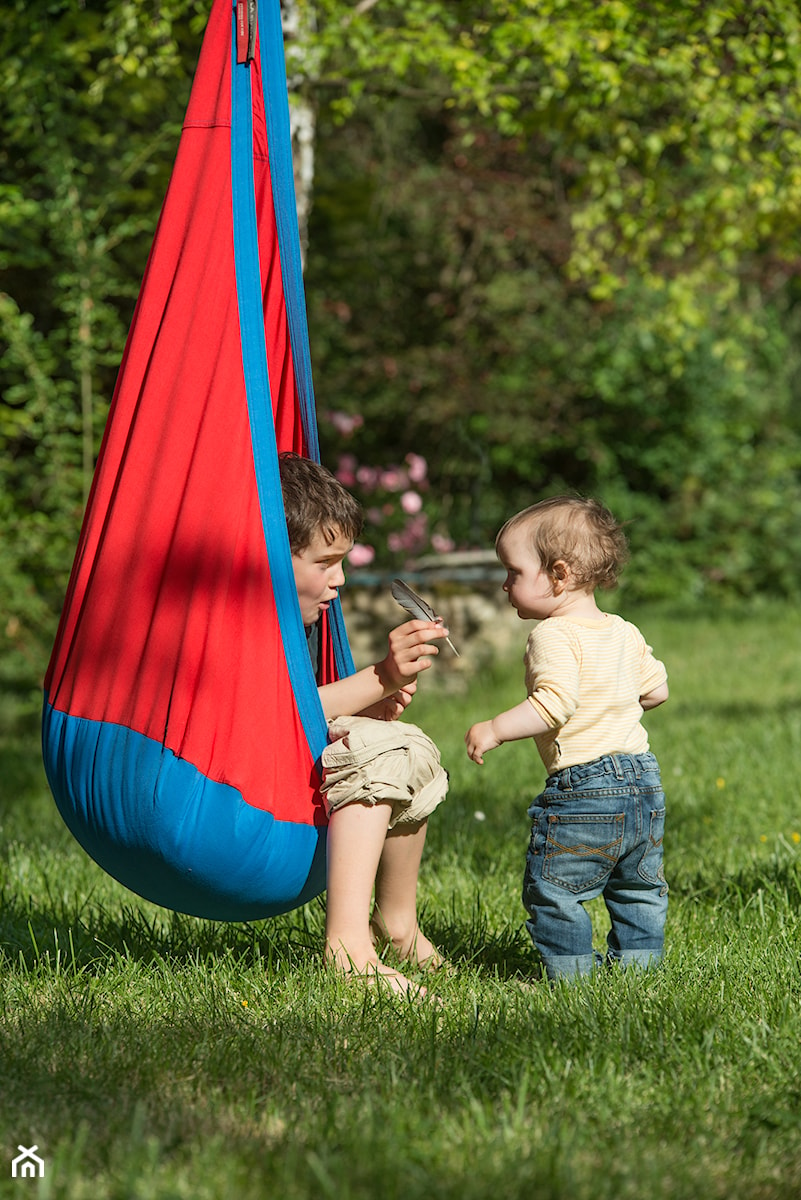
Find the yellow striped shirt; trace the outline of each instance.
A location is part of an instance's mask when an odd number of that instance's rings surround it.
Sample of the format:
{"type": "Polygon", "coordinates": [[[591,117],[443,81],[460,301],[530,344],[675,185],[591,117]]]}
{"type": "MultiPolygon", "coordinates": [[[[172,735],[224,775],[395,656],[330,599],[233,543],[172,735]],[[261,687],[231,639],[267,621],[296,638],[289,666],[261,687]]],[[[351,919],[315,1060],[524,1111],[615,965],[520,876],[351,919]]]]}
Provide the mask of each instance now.
{"type": "Polygon", "coordinates": [[[605,614],[599,618],[550,617],[537,624],[529,637],[525,653],[526,685],[529,701],[551,728],[534,739],[549,775],[563,768],[616,752],[637,754],[649,750],[639,699],[667,681],[666,668],[655,656],[637,627],[614,614],[605,614]]]}

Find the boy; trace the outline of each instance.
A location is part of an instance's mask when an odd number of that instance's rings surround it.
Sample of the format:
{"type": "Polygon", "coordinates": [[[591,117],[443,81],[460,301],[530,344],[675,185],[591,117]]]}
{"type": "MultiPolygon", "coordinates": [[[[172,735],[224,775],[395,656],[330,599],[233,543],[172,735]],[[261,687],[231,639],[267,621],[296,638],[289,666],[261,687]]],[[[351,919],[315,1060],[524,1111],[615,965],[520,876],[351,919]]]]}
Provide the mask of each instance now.
{"type": "Polygon", "coordinates": [[[668,699],[667,673],[635,626],[598,608],[593,591],[616,586],[618,571],[627,556],[625,537],[610,512],[595,500],[557,496],[518,513],[503,526],[496,541],[497,553],[508,574],[502,587],[520,618],[539,621],[529,637],[525,655],[527,698],[518,706],[472,726],[465,737],[469,758],[482,765],[484,754],[508,741],[533,737],[548,774],[545,789],[529,808],[532,825],[522,896],[530,917],[526,924],[549,980],[590,974],[601,957],[593,954],[591,922],[583,903],[602,894],[611,920],[606,962],[645,967],[656,963],[662,955],[668,890],[662,867],[664,799],[658,766],[640,716],[668,699]]]}
{"type": "MultiPolygon", "coordinates": [[[[399,958],[416,967],[436,967],[443,963],[438,951],[418,927],[416,906],[417,884],[429,813],[444,797],[448,782],[433,744],[413,726],[401,726],[398,734],[416,736],[415,748],[425,741],[435,761],[428,762],[424,803],[409,815],[382,797],[378,789],[367,798],[345,799],[331,807],[331,797],[338,794],[335,786],[328,792],[326,962],[346,974],[385,981],[396,993],[423,993],[403,974],[379,961],[376,944],[391,943],[399,958]],[[369,902],[376,888],[372,917],[369,902]]],[[[279,464],[295,583],[302,617],[316,671],[318,621],[345,582],[343,564],[362,528],[361,506],[323,466],[294,454],[281,454],[279,464]]],[[[439,649],[431,643],[449,633],[442,624],[413,620],[391,630],[386,658],[348,677],[319,687],[319,696],[326,719],[340,737],[334,719],[356,714],[376,720],[352,724],[366,735],[381,735],[374,721],[392,721],[401,715],[415,694],[418,673],[428,669],[439,649]]],[[[328,754],[337,744],[323,752],[324,768],[328,754]]]]}

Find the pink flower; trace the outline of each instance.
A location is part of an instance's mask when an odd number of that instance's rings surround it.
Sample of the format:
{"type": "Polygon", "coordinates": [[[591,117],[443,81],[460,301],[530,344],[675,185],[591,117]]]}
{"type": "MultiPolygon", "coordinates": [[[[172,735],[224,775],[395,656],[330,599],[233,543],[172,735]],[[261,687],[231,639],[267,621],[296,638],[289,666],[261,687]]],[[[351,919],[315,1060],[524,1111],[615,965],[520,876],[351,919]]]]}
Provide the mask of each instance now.
{"type": "Polygon", "coordinates": [[[380,483],[383,488],[391,492],[397,492],[407,485],[408,481],[407,473],[396,467],[391,467],[381,472],[380,477],[380,483]]]}
{"type": "Polygon", "coordinates": [[[359,484],[366,489],[370,490],[376,487],[379,481],[380,471],[376,468],[362,465],[358,467],[356,474],[356,478],[359,484]]]}
{"type": "Polygon", "coordinates": [[[402,531],[392,533],[388,536],[387,543],[390,550],[394,552],[402,551],[413,552],[420,549],[426,539],[428,519],[426,514],[422,512],[410,517],[402,531]]]}
{"type": "Polygon", "coordinates": [[[428,517],[424,512],[421,512],[411,517],[406,526],[407,535],[411,538],[418,540],[424,537],[426,533],[428,524],[428,517]]]}
{"type": "Polygon", "coordinates": [[[347,556],[349,564],[355,568],[368,565],[375,559],[375,549],[371,546],[356,542],[347,556]]]}
{"type": "Polygon", "coordinates": [[[431,544],[433,549],[438,553],[447,553],[451,551],[455,548],[455,543],[450,537],[434,533],[431,538],[431,544]]]}
{"type": "Polygon", "coordinates": [[[356,473],[357,461],[354,455],[348,454],[344,454],[339,457],[336,474],[336,478],[347,488],[352,488],[356,482],[356,473]]]}
{"type": "Polygon", "coordinates": [[[422,508],[423,503],[422,499],[418,493],[413,491],[405,491],[401,497],[400,504],[404,512],[411,515],[419,512],[422,508]]]}
{"type": "Polygon", "coordinates": [[[411,452],[405,456],[405,460],[409,469],[409,477],[412,483],[421,483],[427,478],[427,460],[422,456],[411,452]]]}
{"type": "Polygon", "coordinates": [[[364,422],[364,417],[360,414],[351,414],[339,411],[331,411],[326,414],[327,418],[338,432],[346,437],[350,436],[355,430],[363,426],[364,422]]]}

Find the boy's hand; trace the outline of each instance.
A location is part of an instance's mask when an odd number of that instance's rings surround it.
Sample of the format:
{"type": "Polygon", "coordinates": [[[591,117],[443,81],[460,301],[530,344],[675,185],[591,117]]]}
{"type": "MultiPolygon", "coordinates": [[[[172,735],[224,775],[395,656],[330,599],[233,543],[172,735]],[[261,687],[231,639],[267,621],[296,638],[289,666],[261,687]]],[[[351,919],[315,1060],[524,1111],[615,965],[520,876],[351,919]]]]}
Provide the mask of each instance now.
{"type": "Polygon", "coordinates": [[[492,719],[474,724],[465,735],[465,742],[469,758],[480,766],[484,764],[483,754],[496,748],[502,744],[494,732],[492,719]]]}
{"type": "Polygon", "coordinates": [[[389,636],[389,650],[385,660],[317,688],[326,720],[345,715],[361,714],[384,720],[393,720],[399,716],[411,700],[417,685],[416,679],[419,672],[428,668],[438,651],[430,642],[446,637],[448,630],[441,624],[416,619],[394,629],[389,636]]]}
{"type": "Polygon", "coordinates": [[[430,642],[447,637],[449,631],[443,624],[416,619],[405,623],[390,631],[388,654],[382,662],[377,664],[377,669],[387,690],[391,693],[401,691],[414,681],[418,673],[429,668],[433,657],[439,653],[439,649],[430,642]]]}

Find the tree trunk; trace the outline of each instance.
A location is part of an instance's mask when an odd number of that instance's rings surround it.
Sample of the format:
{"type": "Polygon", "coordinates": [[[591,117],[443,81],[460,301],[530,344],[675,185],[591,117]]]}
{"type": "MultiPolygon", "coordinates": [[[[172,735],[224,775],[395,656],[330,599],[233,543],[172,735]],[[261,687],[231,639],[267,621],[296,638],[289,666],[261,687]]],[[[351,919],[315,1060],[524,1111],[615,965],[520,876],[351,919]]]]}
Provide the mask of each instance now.
{"type": "Polygon", "coordinates": [[[300,232],[301,258],[305,265],[308,234],[308,226],[313,190],[316,111],[306,64],[306,35],[314,21],[313,5],[306,5],[301,13],[296,0],[281,0],[282,19],[285,47],[289,97],[290,125],[298,222],[300,232]]]}

